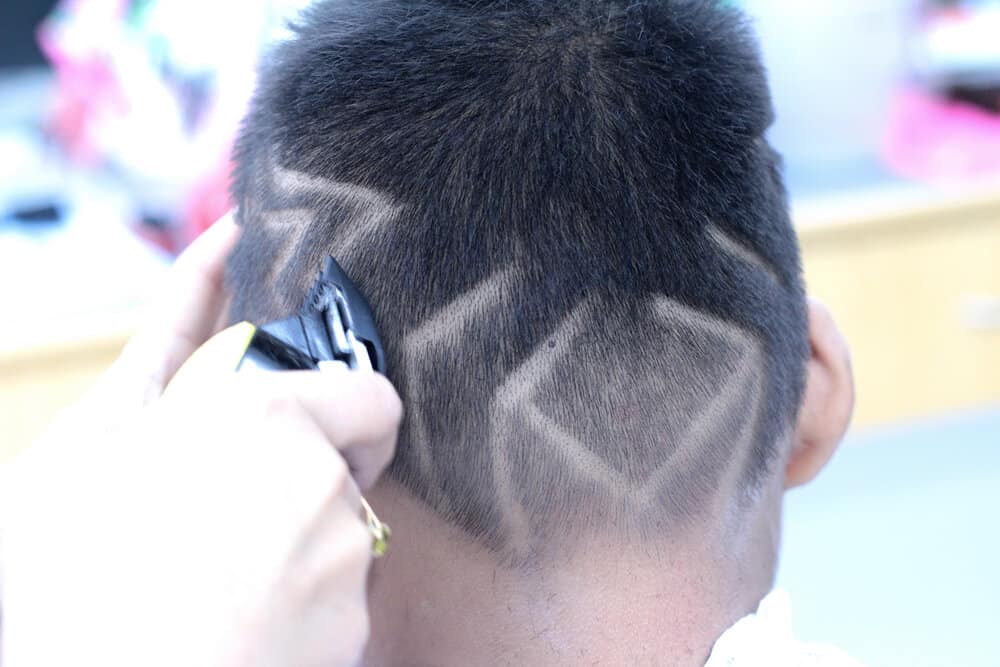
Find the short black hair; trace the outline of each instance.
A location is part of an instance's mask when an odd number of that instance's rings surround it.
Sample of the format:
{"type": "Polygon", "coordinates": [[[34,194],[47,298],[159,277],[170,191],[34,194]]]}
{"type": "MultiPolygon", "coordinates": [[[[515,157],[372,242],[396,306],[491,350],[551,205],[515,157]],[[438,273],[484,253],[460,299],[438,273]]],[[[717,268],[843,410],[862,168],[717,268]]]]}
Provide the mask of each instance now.
{"type": "Polygon", "coordinates": [[[763,138],[773,113],[756,41],[741,13],[718,2],[685,0],[328,0],[307,9],[290,38],[265,58],[257,91],[237,143],[234,193],[243,234],[229,263],[228,278],[235,295],[232,318],[264,322],[294,312],[327,255],[333,253],[370,299],[386,350],[389,374],[408,410],[389,475],[445,518],[511,562],[539,557],[550,535],[616,530],[640,539],[676,530],[703,514],[720,493],[741,508],[752,502],[780,458],[801,399],[808,348],[805,302],[797,242],[790,222],[778,157],[763,138]]]}

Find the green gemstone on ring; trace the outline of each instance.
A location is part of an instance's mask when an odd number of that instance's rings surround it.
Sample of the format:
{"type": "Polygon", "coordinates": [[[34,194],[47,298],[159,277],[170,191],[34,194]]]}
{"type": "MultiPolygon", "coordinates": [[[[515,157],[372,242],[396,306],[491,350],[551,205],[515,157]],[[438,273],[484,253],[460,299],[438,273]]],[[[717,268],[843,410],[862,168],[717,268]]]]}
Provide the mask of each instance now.
{"type": "Polygon", "coordinates": [[[374,537],[372,550],[375,558],[380,558],[387,552],[391,536],[391,529],[386,523],[379,522],[378,530],[372,532],[374,537]]]}

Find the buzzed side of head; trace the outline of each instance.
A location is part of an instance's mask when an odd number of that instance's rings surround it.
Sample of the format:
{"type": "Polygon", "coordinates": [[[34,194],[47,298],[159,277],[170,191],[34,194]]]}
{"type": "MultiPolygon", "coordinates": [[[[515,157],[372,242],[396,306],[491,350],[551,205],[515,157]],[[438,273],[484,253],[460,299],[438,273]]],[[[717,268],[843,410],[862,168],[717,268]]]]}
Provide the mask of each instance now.
{"type": "Polygon", "coordinates": [[[445,518],[511,562],[542,557],[547,535],[616,530],[637,539],[670,534],[698,520],[721,493],[737,506],[750,505],[781,453],[801,397],[807,350],[805,308],[797,248],[775,155],[763,138],[772,110],[756,44],[739,13],[711,2],[358,0],[318,3],[304,16],[295,39],[276,48],[263,69],[259,88],[238,143],[235,194],[244,233],[230,262],[229,279],[236,295],[233,318],[264,322],[296,310],[325,255],[334,254],[369,298],[385,344],[389,373],[408,409],[390,475],[445,518]]]}

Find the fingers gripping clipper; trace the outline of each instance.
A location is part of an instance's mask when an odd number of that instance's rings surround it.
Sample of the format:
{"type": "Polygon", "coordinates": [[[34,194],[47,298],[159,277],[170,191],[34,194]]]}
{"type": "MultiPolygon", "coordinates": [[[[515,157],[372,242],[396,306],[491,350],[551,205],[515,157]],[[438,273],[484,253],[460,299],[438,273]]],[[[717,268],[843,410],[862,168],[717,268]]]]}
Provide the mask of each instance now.
{"type": "MultiPolygon", "coordinates": [[[[385,372],[385,356],[370,307],[364,297],[331,255],[326,261],[319,277],[309,292],[299,313],[291,317],[253,328],[244,353],[237,366],[237,371],[260,370],[321,370],[339,366],[354,370],[385,372]]],[[[373,538],[373,552],[376,557],[383,556],[387,549],[391,533],[388,525],[380,521],[366,500],[361,498],[365,519],[373,538]]]]}

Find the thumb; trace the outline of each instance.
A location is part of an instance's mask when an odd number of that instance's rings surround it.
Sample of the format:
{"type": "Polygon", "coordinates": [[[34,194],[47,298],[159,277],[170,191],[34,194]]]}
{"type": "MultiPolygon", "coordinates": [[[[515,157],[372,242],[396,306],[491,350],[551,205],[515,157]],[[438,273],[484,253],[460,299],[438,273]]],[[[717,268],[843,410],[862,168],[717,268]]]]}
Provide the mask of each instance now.
{"type": "Polygon", "coordinates": [[[171,270],[161,295],[153,304],[149,319],[128,344],[121,355],[91,394],[106,403],[114,404],[117,412],[149,404],[158,398],[179,367],[216,331],[228,298],[223,282],[225,260],[237,237],[238,230],[230,215],[226,216],[199,237],[177,260],[171,270]]]}

